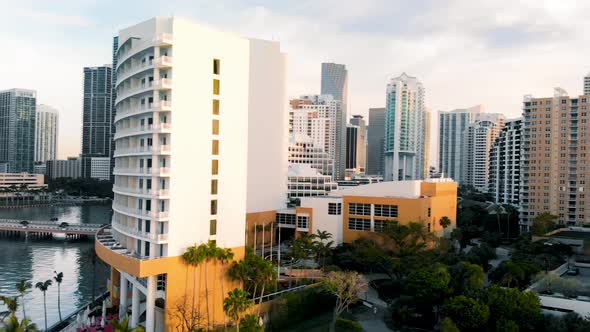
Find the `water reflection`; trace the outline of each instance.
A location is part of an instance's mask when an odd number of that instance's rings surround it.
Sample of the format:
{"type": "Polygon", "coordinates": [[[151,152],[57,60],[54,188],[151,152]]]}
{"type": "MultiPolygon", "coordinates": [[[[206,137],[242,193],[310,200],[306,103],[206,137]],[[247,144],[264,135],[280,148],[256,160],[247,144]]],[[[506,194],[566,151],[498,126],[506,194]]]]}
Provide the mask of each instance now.
{"type": "MultiPolygon", "coordinates": [[[[61,286],[61,303],[62,317],[66,316],[77,308],[88,302],[92,296],[93,278],[97,295],[105,290],[109,269],[98,261],[95,269],[87,256],[86,252],[94,246],[92,241],[77,240],[73,241],[46,239],[0,237],[0,295],[17,295],[14,284],[23,279],[29,280],[34,284],[54,277],[54,271],[63,272],[64,276],[61,286]]],[[[42,207],[15,209],[0,209],[0,219],[12,219],[46,221],[52,218],[58,218],[59,222],[78,223],[109,223],[111,211],[109,206],[69,206],[67,207],[42,207]]],[[[25,298],[25,302],[27,314],[39,327],[43,328],[43,293],[34,287],[25,298]]],[[[59,320],[57,305],[58,286],[54,284],[47,290],[47,305],[48,325],[52,324],[59,320]]],[[[19,316],[22,316],[22,308],[19,308],[19,316]]],[[[0,307],[2,311],[6,308],[0,307]]]]}

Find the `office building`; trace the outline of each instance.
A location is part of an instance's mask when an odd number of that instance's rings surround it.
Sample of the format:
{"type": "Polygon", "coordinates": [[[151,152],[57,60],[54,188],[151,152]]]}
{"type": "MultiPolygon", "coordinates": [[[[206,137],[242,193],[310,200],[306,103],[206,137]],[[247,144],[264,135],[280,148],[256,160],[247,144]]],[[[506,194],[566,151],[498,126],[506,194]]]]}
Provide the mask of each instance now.
{"type": "Polygon", "coordinates": [[[52,180],[59,178],[81,178],[81,159],[74,157],[70,157],[65,160],[48,160],[46,163],[46,169],[45,173],[48,178],[52,180]]]}
{"type": "Polygon", "coordinates": [[[357,159],[357,147],[359,143],[358,140],[359,132],[359,128],[360,127],[348,124],[346,130],[346,174],[349,178],[351,174],[356,173],[357,159]]]}
{"type": "Polygon", "coordinates": [[[366,173],[369,175],[378,175],[382,176],[384,173],[384,148],[385,126],[385,108],[369,108],[369,122],[367,134],[367,158],[366,173]]]}
{"type": "Polygon", "coordinates": [[[35,189],[45,187],[47,186],[44,183],[44,175],[40,174],[18,173],[0,173],[0,188],[12,188],[19,189],[17,188],[35,189]]]}
{"type": "Polygon", "coordinates": [[[466,130],[464,147],[463,160],[465,167],[464,172],[459,183],[472,186],[477,190],[481,192],[488,192],[490,161],[490,154],[492,146],[504,125],[504,117],[502,114],[490,113],[479,114],[475,122],[469,125],[466,130]]]}
{"type": "Polygon", "coordinates": [[[111,173],[110,172],[111,159],[108,157],[90,157],[90,172],[91,170],[90,178],[95,179],[109,181],[111,173]]]}
{"type": "Polygon", "coordinates": [[[587,149],[589,129],[588,125],[589,119],[590,96],[569,97],[565,90],[556,87],[553,97],[537,98],[525,96],[523,104],[523,124],[521,176],[521,227],[524,231],[530,226],[535,216],[547,212],[559,216],[559,225],[581,225],[589,222],[590,218],[586,196],[588,176],[587,149]]]}
{"type": "Polygon", "coordinates": [[[289,139],[288,154],[288,162],[291,164],[306,164],[317,170],[320,174],[332,177],[334,170],[334,160],[325,152],[323,147],[316,147],[316,146],[311,138],[305,135],[296,135],[291,136],[289,139]]]}
{"type": "Polygon", "coordinates": [[[323,148],[333,161],[334,166],[333,179],[343,179],[345,175],[346,161],[346,115],[342,107],[342,102],[329,95],[305,95],[298,98],[301,100],[291,100],[292,114],[291,126],[293,135],[306,136],[311,137],[315,146],[323,148]]]}
{"type": "Polygon", "coordinates": [[[57,110],[47,105],[38,105],[36,113],[35,138],[35,152],[34,161],[43,163],[48,160],[55,160],[57,157],[59,114],[57,110]]]}
{"type": "Polygon", "coordinates": [[[424,146],[423,153],[424,157],[422,173],[424,179],[428,178],[430,173],[430,165],[434,162],[430,158],[430,152],[431,144],[430,146],[431,134],[431,111],[429,107],[425,107],[424,120],[424,146]]]}
{"type": "Polygon", "coordinates": [[[9,173],[33,172],[35,145],[36,100],[36,92],[32,90],[18,89],[0,91],[0,162],[6,163],[9,173]]]}
{"type": "Polygon", "coordinates": [[[112,80],[112,69],[111,65],[93,67],[84,67],[83,107],[82,144],[82,153],[81,157],[82,165],[82,176],[86,178],[91,178],[91,157],[110,157],[112,144],[112,80]]]}
{"type": "Polygon", "coordinates": [[[147,332],[160,331],[174,331],[178,325],[175,307],[198,297],[196,310],[202,315],[208,311],[204,324],[219,326],[226,320],[222,306],[224,293],[241,285],[224,277],[229,264],[204,262],[214,274],[186,273],[186,265],[180,256],[190,247],[213,241],[220,247],[232,249],[235,261],[244,257],[246,223],[255,220],[272,220],[275,211],[287,205],[287,137],[286,58],[277,42],[247,39],[179,18],[158,17],[119,31],[117,82],[113,218],[111,227],[99,232],[95,245],[97,255],[111,267],[111,302],[119,307],[123,316],[131,306],[130,326],[144,325],[147,332]]]}
{"type": "Polygon", "coordinates": [[[428,165],[428,157],[425,153],[426,145],[426,127],[424,97],[424,88],[421,82],[416,78],[403,73],[401,76],[391,79],[387,86],[386,99],[385,148],[384,181],[411,180],[419,180],[427,177],[424,165],[428,165]]]}
{"type": "MultiPolygon", "coordinates": [[[[345,65],[333,63],[322,63],[321,68],[321,95],[332,95],[335,100],[339,100],[342,104],[346,105],[348,100],[348,73],[345,65]]],[[[344,109],[346,112],[346,108],[344,105],[344,109]]]]}
{"type": "Polygon", "coordinates": [[[522,119],[516,119],[507,121],[492,146],[490,154],[489,192],[496,203],[518,206],[520,197],[520,176],[522,125],[522,119]]]}
{"type": "Polygon", "coordinates": [[[476,119],[479,114],[485,113],[485,108],[481,105],[477,105],[472,107],[464,109],[457,109],[447,112],[439,111],[439,123],[438,140],[439,148],[438,172],[459,182],[462,174],[466,173],[465,165],[463,164],[467,129],[476,119]]]}
{"type": "Polygon", "coordinates": [[[356,174],[364,174],[366,170],[366,147],[367,143],[366,138],[366,125],[362,115],[353,115],[353,119],[350,119],[350,124],[347,128],[347,149],[346,153],[347,171],[356,174]],[[355,128],[354,140],[349,139],[348,134],[348,128],[350,127],[355,128]]]}
{"type": "Polygon", "coordinates": [[[33,174],[41,174],[45,175],[46,173],[46,162],[35,162],[34,166],[34,170],[33,174]]]}
{"type": "Polygon", "coordinates": [[[330,192],[328,196],[312,197],[304,197],[300,199],[301,203],[300,207],[285,210],[277,211],[277,222],[280,227],[291,228],[294,232],[315,233],[319,230],[330,232],[336,244],[350,243],[360,238],[376,238],[378,233],[392,220],[396,220],[402,224],[418,221],[422,222],[427,231],[434,233],[439,236],[448,236],[456,226],[457,188],[457,183],[448,178],[402,181],[392,181],[349,187],[330,192]],[[444,230],[439,222],[442,217],[448,217],[451,221],[451,225],[444,230]]]}
{"type": "Polygon", "coordinates": [[[583,95],[590,95],[590,73],[585,76],[584,77],[583,91],[583,95]]]}
{"type": "Polygon", "coordinates": [[[109,174],[111,182],[114,182],[114,177],[113,172],[115,161],[113,155],[115,147],[114,138],[116,131],[114,120],[116,116],[116,110],[115,103],[117,95],[116,92],[116,85],[117,77],[116,70],[118,62],[117,53],[119,42],[118,36],[113,36],[112,53],[112,67],[111,92],[111,101],[112,99],[111,108],[111,143],[110,166],[109,174]]]}
{"type": "Polygon", "coordinates": [[[288,198],[291,199],[303,197],[309,197],[322,196],[327,195],[330,191],[338,190],[338,184],[331,179],[331,176],[322,174],[308,164],[290,164],[288,172],[288,198]]]}

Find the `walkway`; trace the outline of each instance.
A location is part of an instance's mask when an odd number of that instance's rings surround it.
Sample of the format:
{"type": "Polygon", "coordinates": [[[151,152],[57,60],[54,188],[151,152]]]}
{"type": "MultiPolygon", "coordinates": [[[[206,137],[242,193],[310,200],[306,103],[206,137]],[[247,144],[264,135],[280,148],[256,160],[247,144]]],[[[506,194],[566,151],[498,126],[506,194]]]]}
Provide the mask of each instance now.
{"type": "Polygon", "coordinates": [[[31,233],[58,233],[82,235],[94,235],[100,229],[102,225],[96,224],[70,224],[65,227],[61,227],[61,223],[57,222],[24,221],[18,220],[0,219],[0,231],[20,232],[31,233]]]}

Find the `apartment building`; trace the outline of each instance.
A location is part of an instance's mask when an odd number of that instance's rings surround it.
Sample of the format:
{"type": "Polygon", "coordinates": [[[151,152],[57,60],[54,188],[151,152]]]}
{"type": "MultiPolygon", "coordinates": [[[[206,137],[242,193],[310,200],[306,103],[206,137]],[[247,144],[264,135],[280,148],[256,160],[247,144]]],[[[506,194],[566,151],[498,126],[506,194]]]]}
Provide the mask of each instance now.
{"type": "Polygon", "coordinates": [[[549,212],[559,217],[559,223],[563,225],[580,225],[590,220],[586,195],[588,172],[587,142],[588,138],[588,112],[590,96],[584,95],[578,97],[570,96],[562,88],[555,88],[553,97],[536,98],[531,96],[525,96],[523,104],[523,125],[521,179],[521,229],[528,229],[534,217],[544,212],[549,212]]]}
{"type": "Polygon", "coordinates": [[[506,204],[510,204],[515,206],[519,206],[520,192],[520,176],[521,154],[522,132],[522,119],[507,120],[499,135],[493,144],[490,153],[490,166],[488,191],[493,196],[495,203],[506,204]]]}
{"type": "Polygon", "coordinates": [[[323,175],[327,175],[333,178],[334,170],[334,160],[325,152],[323,147],[317,147],[311,138],[305,135],[300,135],[296,134],[289,137],[288,154],[288,160],[289,164],[305,164],[309,165],[323,175]]]}
{"type": "Polygon", "coordinates": [[[8,90],[0,91],[0,163],[6,164],[7,171],[11,173],[19,173],[23,172],[32,173],[34,169],[35,135],[36,115],[36,91],[23,89],[12,89],[8,90]]]}
{"type": "Polygon", "coordinates": [[[118,35],[115,134],[115,175],[112,225],[99,232],[95,246],[98,256],[111,266],[111,295],[113,303],[119,304],[122,316],[131,311],[130,326],[144,325],[147,331],[176,331],[174,307],[188,299],[208,297],[208,301],[198,301],[197,311],[208,314],[210,323],[217,326],[225,320],[222,305],[223,293],[240,285],[223,277],[229,264],[210,265],[211,274],[186,274],[186,266],[181,257],[189,246],[214,241],[220,247],[232,249],[237,260],[244,256],[246,222],[251,219],[264,218],[287,205],[287,139],[286,56],[281,52],[279,43],[245,38],[174,17],[157,17],[120,31],[118,35]]]}
{"type": "Polygon", "coordinates": [[[369,123],[367,131],[367,149],[366,172],[369,175],[383,175],[384,167],[384,147],[385,125],[385,108],[369,108],[369,123]]]}
{"type": "Polygon", "coordinates": [[[386,97],[386,113],[384,147],[384,180],[388,181],[425,179],[427,175],[428,156],[426,152],[426,114],[424,102],[424,88],[421,81],[404,73],[398,77],[391,79],[387,86],[386,97]]]}
{"type": "Polygon", "coordinates": [[[35,138],[35,149],[34,162],[44,162],[48,160],[53,160],[57,159],[57,142],[58,134],[59,114],[57,110],[47,105],[38,105],[36,113],[35,138]]]}
{"type": "Polygon", "coordinates": [[[322,174],[308,164],[290,164],[288,172],[288,198],[293,199],[303,197],[323,196],[332,191],[337,190],[338,184],[332,180],[331,176],[322,174]]]}

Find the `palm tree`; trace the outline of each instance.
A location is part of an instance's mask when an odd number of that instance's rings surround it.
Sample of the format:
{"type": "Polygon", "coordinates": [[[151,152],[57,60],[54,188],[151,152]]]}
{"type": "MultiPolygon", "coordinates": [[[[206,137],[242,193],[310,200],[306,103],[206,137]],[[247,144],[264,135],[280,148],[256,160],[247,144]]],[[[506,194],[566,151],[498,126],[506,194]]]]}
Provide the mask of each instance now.
{"type": "Polygon", "coordinates": [[[54,272],[55,276],[54,277],[55,282],[57,283],[58,289],[58,311],[60,322],[62,321],[61,311],[60,302],[60,286],[63,280],[63,272],[57,273],[55,270],[54,272]]]}
{"type": "Polygon", "coordinates": [[[22,305],[23,315],[24,319],[26,317],[25,304],[25,298],[24,298],[27,291],[32,288],[32,283],[23,279],[16,284],[16,288],[20,295],[22,300],[22,305]]]}
{"type": "MultiPolygon", "coordinates": [[[[204,258],[204,254],[202,250],[195,244],[194,246],[188,247],[184,254],[183,252],[182,258],[185,263],[193,267],[193,288],[192,307],[191,311],[194,320],[195,308],[195,296],[196,298],[195,292],[197,288],[196,283],[197,276],[196,275],[196,267],[200,265],[204,258]]],[[[200,281],[199,284],[200,287],[200,281]]],[[[200,291],[199,294],[200,297],[200,291]]]]}
{"type": "Polygon", "coordinates": [[[2,312],[0,312],[0,315],[3,319],[7,316],[16,316],[16,313],[18,306],[17,298],[15,297],[4,296],[0,296],[0,300],[8,309],[8,311],[2,312]]]}
{"type": "Polygon", "coordinates": [[[23,318],[20,322],[16,316],[12,315],[10,317],[4,320],[0,326],[0,331],[5,332],[37,332],[38,330],[36,324],[32,323],[29,319],[23,318]]]}
{"type": "Polygon", "coordinates": [[[250,300],[247,292],[243,290],[237,288],[227,293],[229,297],[225,297],[223,307],[224,311],[236,324],[237,332],[239,332],[239,325],[240,319],[242,314],[253,305],[253,302],[250,300]]]}
{"type": "Polygon", "coordinates": [[[35,286],[37,288],[43,292],[44,300],[44,309],[45,327],[46,332],[47,330],[47,320],[46,301],[46,292],[50,285],[52,285],[52,281],[53,280],[49,279],[44,282],[37,282],[35,286]]]}
{"type": "MultiPolygon", "coordinates": [[[[234,255],[234,254],[230,248],[220,248],[220,249],[217,254],[217,259],[222,265],[222,266],[226,264],[231,260],[233,259],[234,255]]],[[[222,300],[223,302],[223,297],[225,293],[224,288],[224,278],[222,278],[221,285],[221,290],[222,300]]],[[[224,327],[227,327],[226,318],[224,314],[224,327]]]]}
{"type": "MultiPolygon", "coordinates": [[[[264,295],[265,290],[265,286],[272,283],[276,277],[276,274],[272,263],[258,256],[257,255],[256,263],[254,269],[254,281],[258,284],[260,284],[261,292],[259,300],[259,304],[262,304],[262,299],[264,295]]],[[[258,309],[260,314],[261,305],[258,309]]]]}
{"type": "Polygon", "coordinates": [[[207,325],[207,330],[209,329],[210,325],[209,305],[208,282],[208,266],[211,259],[216,259],[218,248],[216,245],[216,242],[209,240],[207,244],[203,244],[198,247],[202,249],[204,259],[205,267],[205,297],[206,303],[207,325]]]}
{"type": "Polygon", "coordinates": [[[334,245],[334,241],[329,240],[332,238],[332,234],[326,231],[322,231],[318,229],[316,234],[311,236],[319,241],[314,241],[314,248],[316,252],[316,258],[321,265],[323,270],[325,263],[325,258],[326,254],[330,253],[330,248],[334,245]]]}

